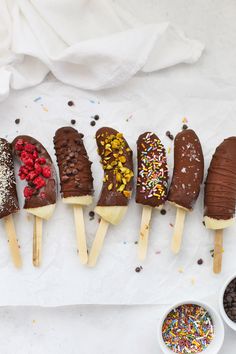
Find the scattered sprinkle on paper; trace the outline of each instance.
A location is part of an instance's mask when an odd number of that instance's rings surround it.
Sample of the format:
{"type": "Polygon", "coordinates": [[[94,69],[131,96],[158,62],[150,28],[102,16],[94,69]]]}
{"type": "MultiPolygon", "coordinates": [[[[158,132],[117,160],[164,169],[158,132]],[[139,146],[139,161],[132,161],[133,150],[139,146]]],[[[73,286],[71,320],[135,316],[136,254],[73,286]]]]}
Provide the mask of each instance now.
{"type": "Polygon", "coordinates": [[[161,254],[161,251],[159,250],[154,253],[157,255],[161,254]]]}
{"type": "Polygon", "coordinates": [[[171,227],[175,226],[171,223],[169,223],[169,226],[171,227]]]}
{"type": "Polygon", "coordinates": [[[182,123],[188,123],[188,119],[185,117],[182,118],[182,123]]]}
{"type": "Polygon", "coordinates": [[[41,105],[43,110],[43,111],[48,112],[48,108],[43,105],[41,105]]]}
{"type": "Polygon", "coordinates": [[[193,276],[191,279],[191,284],[194,285],[195,285],[196,281],[196,280],[193,276]]]}
{"type": "Polygon", "coordinates": [[[167,152],[168,152],[169,155],[171,151],[171,147],[169,147],[167,152]]]}
{"type": "Polygon", "coordinates": [[[35,324],[36,322],[36,320],[32,320],[32,323],[35,324]]]}
{"type": "Polygon", "coordinates": [[[179,267],[178,270],[179,273],[184,273],[184,271],[183,267],[179,267]]]}
{"type": "Polygon", "coordinates": [[[126,117],[126,122],[127,122],[133,117],[132,113],[127,119],[126,117]]]}
{"type": "Polygon", "coordinates": [[[89,102],[93,104],[95,104],[95,101],[90,99],[89,98],[89,102]]]}
{"type": "Polygon", "coordinates": [[[42,99],[42,97],[40,96],[38,97],[37,97],[32,101],[36,102],[42,99]]]}

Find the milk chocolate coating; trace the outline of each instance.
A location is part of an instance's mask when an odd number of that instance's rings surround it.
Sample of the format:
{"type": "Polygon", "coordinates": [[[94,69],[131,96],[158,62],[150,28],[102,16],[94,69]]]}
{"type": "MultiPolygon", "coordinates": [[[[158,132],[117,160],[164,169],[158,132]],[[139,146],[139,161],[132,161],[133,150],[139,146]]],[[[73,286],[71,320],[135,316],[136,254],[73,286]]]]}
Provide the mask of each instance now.
{"type": "Polygon", "coordinates": [[[236,137],[230,137],[226,139],[217,147],[210,164],[205,184],[204,203],[205,206],[204,211],[204,215],[218,220],[225,220],[233,218],[235,215],[236,193],[236,137]]]}
{"type": "Polygon", "coordinates": [[[132,189],[133,169],[132,152],[128,144],[121,134],[114,129],[107,127],[103,127],[98,130],[96,134],[96,139],[98,148],[98,152],[101,157],[101,162],[103,166],[104,172],[104,179],[106,179],[103,184],[99,200],[97,204],[99,206],[126,206],[131,196],[132,189]],[[107,143],[114,146],[113,140],[117,140],[117,136],[121,144],[120,148],[116,148],[110,147],[111,151],[109,155],[109,150],[106,150],[107,143]],[[122,181],[117,181],[118,176],[125,176],[125,172],[128,177],[125,187],[122,181]],[[125,157],[125,162],[120,162],[121,157],[125,157]],[[119,165],[122,169],[122,170],[117,166],[119,165]]]}
{"type": "Polygon", "coordinates": [[[13,161],[11,145],[4,139],[0,137],[0,218],[2,218],[18,211],[19,207],[16,189],[16,183],[15,178],[13,161]]]}
{"type": "Polygon", "coordinates": [[[174,143],[174,168],[172,180],[170,188],[168,195],[168,200],[177,204],[178,205],[190,210],[193,208],[194,204],[198,197],[200,190],[200,186],[202,182],[203,178],[204,170],[204,160],[201,145],[199,140],[196,134],[193,130],[186,129],[176,135],[174,143]]]}
{"type": "MultiPolygon", "coordinates": [[[[45,181],[46,185],[40,189],[39,193],[32,195],[28,200],[26,197],[24,204],[24,209],[41,207],[57,203],[56,202],[57,194],[57,182],[55,169],[51,158],[44,146],[38,141],[32,137],[26,135],[22,135],[16,137],[12,143],[14,153],[20,162],[20,158],[19,151],[15,150],[15,145],[18,140],[21,139],[28,143],[36,146],[38,152],[39,158],[45,158],[46,160],[45,165],[50,167],[51,173],[51,178],[44,178],[41,176],[45,181]],[[42,193],[44,193],[45,197],[42,197],[42,193]]],[[[29,187],[30,185],[29,181],[28,183],[29,187]]]]}
{"type": "Polygon", "coordinates": [[[165,149],[160,140],[154,133],[146,132],[139,136],[137,143],[137,160],[138,164],[136,192],[136,202],[143,205],[147,205],[153,207],[157,207],[164,204],[167,197],[168,175],[168,170],[166,157],[166,153],[165,149]]]}
{"type": "Polygon", "coordinates": [[[75,129],[71,127],[64,127],[57,130],[55,134],[54,141],[54,145],[56,153],[57,161],[59,169],[61,190],[62,197],[66,198],[69,197],[80,196],[93,195],[93,179],[92,175],[91,166],[92,162],[90,162],[87,152],[83,143],[83,139],[84,135],[80,133],[75,129]]]}

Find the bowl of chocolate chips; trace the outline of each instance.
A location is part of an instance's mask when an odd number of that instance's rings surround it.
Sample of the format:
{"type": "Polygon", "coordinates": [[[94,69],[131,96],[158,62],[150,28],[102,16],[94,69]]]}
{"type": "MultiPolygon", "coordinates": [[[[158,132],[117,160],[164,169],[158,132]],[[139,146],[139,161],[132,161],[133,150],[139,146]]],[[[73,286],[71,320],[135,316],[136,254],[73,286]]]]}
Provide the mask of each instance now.
{"type": "Polygon", "coordinates": [[[235,331],[236,331],[236,274],[235,274],[228,279],[222,288],[221,291],[219,302],[220,311],[222,316],[224,320],[227,324],[229,326],[235,331]]]}

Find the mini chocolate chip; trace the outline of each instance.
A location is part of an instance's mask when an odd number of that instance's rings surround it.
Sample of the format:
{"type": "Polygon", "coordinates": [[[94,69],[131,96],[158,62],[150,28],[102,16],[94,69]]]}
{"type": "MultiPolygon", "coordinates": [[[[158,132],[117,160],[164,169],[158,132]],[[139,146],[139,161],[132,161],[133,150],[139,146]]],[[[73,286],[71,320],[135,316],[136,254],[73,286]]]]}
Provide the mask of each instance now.
{"type": "Polygon", "coordinates": [[[138,244],[138,241],[135,241],[134,244],[138,244]]]}
{"type": "Polygon", "coordinates": [[[70,101],[69,100],[67,104],[69,105],[67,106],[73,106],[74,104],[75,103],[71,100],[70,101]]]}
{"type": "Polygon", "coordinates": [[[160,213],[163,215],[167,214],[166,213],[166,210],[165,209],[161,209],[160,213]]]}
{"type": "Polygon", "coordinates": [[[202,223],[205,227],[205,221],[202,221],[202,223]]]}
{"type": "Polygon", "coordinates": [[[94,211],[90,211],[89,214],[90,217],[94,217],[95,215],[94,211]]]}
{"type": "Polygon", "coordinates": [[[76,120],[74,119],[72,119],[71,122],[72,125],[75,125],[76,124],[76,120]]]}
{"type": "Polygon", "coordinates": [[[169,136],[170,140],[174,140],[174,136],[172,134],[169,136]]]}
{"type": "Polygon", "coordinates": [[[183,131],[184,130],[188,129],[188,127],[185,123],[182,127],[183,131]]]}
{"type": "Polygon", "coordinates": [[[137,267],[136,267],[135,271],[138,272],[139,272],[144,268],[141,266],[137,267]]]}
{"type": "Polygon", "coordinates": [[[90,124],[91,126],[95,126],[96,124],[96,122],[95,121],[91,121],[90,124]]]}
{"type": "Polygon", "coordinates": [[[94,117],[95,120],[99,120],[99,115],[96,114],[94,117]]]}
{"type": "Polygon", "coordinates": [[[76,168],[72,170],[73,175],[75,175],[79,172],[78,171],[76,168]]]}
{"type": "Polygon", "coordinates": [[[170,131],[166,131],[166,135],[168,138],[171,134],[170,131]]]}
{"type": "Polygon", "coordinates": [[[20,123],[20,119],[18,118],[16,119],[15,120],[15,124],[19,124],[20,123]]]}
{"type": "Polygon", "coordinates": [[[202,265],[203,264],[203,260],[201,259],[200,258],[197,262],[198,265],[202,265]]]}
{"type": "Polygon", "coordinates": [[[72,170],[69,168],[66,169],[66,174],[69,175],[73,174],[72,173],[72,170]]]}

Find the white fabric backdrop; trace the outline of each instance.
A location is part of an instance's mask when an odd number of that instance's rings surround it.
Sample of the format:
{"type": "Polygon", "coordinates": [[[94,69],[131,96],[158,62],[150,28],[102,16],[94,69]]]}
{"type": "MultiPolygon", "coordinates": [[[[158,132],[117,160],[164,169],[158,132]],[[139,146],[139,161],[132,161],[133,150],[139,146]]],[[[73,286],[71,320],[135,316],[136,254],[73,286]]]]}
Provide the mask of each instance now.
{"type": "Polygon", "coordinates": [[[50,71],[62,82],[82,88],[95,90],[117,86],[126,81],[140,70],[147,72],[158,70],[180,63],[193,63],[200,57],[204,45],[198,41],[189,39],[177,28],[167,22],[148,24],[144,24],[136,19],[112,1],[102,0],[50,0],[0,0],[0,99],[4,99],[8,95],[10,87],[14,89],[19,89],[32,86],[41,82],[50,71]]]}

